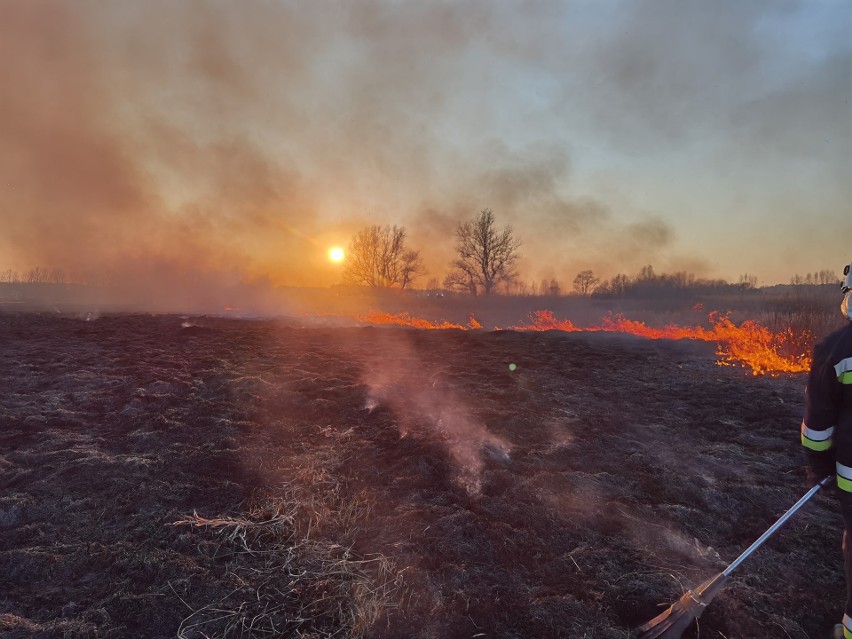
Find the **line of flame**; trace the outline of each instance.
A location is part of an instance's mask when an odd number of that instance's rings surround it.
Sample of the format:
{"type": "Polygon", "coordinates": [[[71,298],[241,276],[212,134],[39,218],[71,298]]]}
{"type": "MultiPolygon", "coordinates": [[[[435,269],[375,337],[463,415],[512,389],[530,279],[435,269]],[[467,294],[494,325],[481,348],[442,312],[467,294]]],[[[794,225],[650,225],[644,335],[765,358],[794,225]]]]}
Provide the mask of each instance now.
{"type": "Polygon", "coordinates": [[[805,354],[783,355],[783,351],[792,348],[794,335],[788,332],[777,333],[753,320],[747,320],[737,326],[728,317],[712,312],[708,318],[711,327],[667,325],[662,328],[652,328],[641,322],[629,319],[619,314],[606,316],[599,326],[579,328],[569,320],[557,320],[549,310],[532,312],[528,323],[512,327],[513,330],[526,331],[560,330],[565,331],[597,331],[623,333],[651,339],[685,339],[714,342],[718,345],[719,364],[749,367],[755,375],[768,374],[808,372],[812,360],[805,354]]]}
{"type": "MultiPolygon", "coordinates": [[[[410,327],[426,330],[446,330],[450,329],[465,330],[481,327],[477,321],[477,326],[468,327],[458,324],[446,321],[435,323],[423,318],[413,317],[407,312],[394,314],[374,310],[369,312],[362,316],[358,317],[359,321],[372,324],[386,324],[410,327]]],[[[474,322],[475,320],[471,314],[471,318],[474,322]]]]}
{"type": "MultiPolygon", "coordinates": [[[[605,332],[629,334],[649,339],[693,340],[715,342],[718,346],[719,365],[749,367],[754,375],[805,372],[810,369],[810,357],[801,354],[785,355],[784,351],[792,348],[794,335],[787,333],[775,333],[768,328],[752,320],[744,321],[738,327],[726,316],[711,312],[708,318],[710,327],[669,325],[659,328],[650,327],[639,321],[631,320],[620,314],[610,314],[603,318],[599,326],[580,327],[569,320],[557,320],[551,311],[541,309],[531,314],[528,321],[509,328],[518,331],[546,331],[553,330],[569,332],[605,332]]],[[[357,319],[362,322],[377,325],[395,325],[427,330],[462,330],[481,329],[482,325],[471,315],[467,326],[446,321],[436,322],[413,316],[406,312],[394,314],[377,311],[371,311],[357,319]]]]}

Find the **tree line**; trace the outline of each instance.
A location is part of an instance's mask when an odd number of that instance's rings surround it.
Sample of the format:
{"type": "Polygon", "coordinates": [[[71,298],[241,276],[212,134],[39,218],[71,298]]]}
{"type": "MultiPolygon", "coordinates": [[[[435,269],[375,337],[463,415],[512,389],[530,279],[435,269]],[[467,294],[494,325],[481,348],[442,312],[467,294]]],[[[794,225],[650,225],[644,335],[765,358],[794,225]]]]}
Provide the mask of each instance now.
{"type": "MultiPolygon", "coordinates": [[[[442,283],[433,276],[426,286],[426,290],[442,290],[477,295],[490,295],[499,291],[508,295],[558,296],[566,293],[561,283],[553,278],[539,282],[525,282],[518,278],[517,264],[521,243],[510,225],[498,227],[492,209],[485,208],[472,219],[458,224],[455,233],[455,256],[442,283]]],[[[343,276],[345,284],[385,288],[410,289],[414,280],[426,274],[420,252],[408,248],[406,228],[395,226],[371,226],[358,231],[349,245],[343,276]]],[[[651,265],[645,265],[635,276],[620,273],[608,279],[600,279],[591,269],[583,269],[571,281],[572,294],[583,296],[606,297],[652,297],[687,291],[695,293],[719,294],[757,290],[758,278],[751,273],[743,273],[735,284],[722,279],[705,279],[686,271],[657,274],[651,265]]],[[[838,283],[839,278],[832,270],[823,270],[803,276],[795,275],[791,280],[791,285],[822,285],[838,283]]]]}
{"type": "Polygon", "coordinates": [[[24,272],[19,272],[10,268],[0,272],[0,283],[27,284],[65,284],[76,283],[74,279],[67,274],[63,269],[55,268],[49,269],[41,267],[36,267],[24,272]]]}

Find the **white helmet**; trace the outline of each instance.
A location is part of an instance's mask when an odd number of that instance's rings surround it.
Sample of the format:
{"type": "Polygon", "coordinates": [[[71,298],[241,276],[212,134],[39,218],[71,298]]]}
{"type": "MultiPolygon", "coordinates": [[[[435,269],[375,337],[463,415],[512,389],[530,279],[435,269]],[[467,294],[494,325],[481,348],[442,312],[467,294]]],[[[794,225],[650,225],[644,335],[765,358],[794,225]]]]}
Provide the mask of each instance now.
{"type": "Polygon", "coordinates": [[[848,319],[852,321],[852,263],[845,265],[843,272],[844,277],[841,283],[841,287],[844,297],[840,306],[842,314],[848,319]]]}

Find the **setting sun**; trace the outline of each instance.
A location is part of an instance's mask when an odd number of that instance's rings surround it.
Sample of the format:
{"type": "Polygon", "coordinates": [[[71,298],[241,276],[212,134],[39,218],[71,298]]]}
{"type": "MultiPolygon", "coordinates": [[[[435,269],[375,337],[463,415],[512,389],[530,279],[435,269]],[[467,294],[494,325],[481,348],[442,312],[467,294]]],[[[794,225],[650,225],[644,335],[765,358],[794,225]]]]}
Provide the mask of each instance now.
{"type": "Polygon", "coordinates": [[[328,256],[329,260],[335,263],[339,263],[343,261],[345,257],[345,254],[342,248],[338,247],[331,247],[328,252],[328,256]]]}

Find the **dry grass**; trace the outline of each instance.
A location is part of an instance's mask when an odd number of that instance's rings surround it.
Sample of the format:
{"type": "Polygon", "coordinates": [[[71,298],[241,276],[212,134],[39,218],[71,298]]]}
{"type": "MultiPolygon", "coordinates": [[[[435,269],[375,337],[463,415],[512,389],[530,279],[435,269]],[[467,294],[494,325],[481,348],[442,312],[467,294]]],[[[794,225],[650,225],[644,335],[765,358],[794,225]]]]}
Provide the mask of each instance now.
{"type": "MultiPolygon", "coordinates": [[[[375,639],[451,637],[623,637],[681,594],[670,573],[688,587],[719,569],[717,556],[731,560],[802,493],[801,452],[796,436],[801,417],[803,374],[756,379],[740,369],[716,367],[711,348],[598,334],[324,329],[293,329],[275,322],[198,319],[205,327],[185,328],[180,317],[108,316],[89,323],[50,315],[0,316],[3,426],[0,437],[0,552],[0,637],[360,637],[375,639]],[[432,380],[434,393],[456,397],[483,432],[512,446],[508,459],[479,448],[481,490],[473,495],[460,484],[461,466],[434,423],[443,413],[427,400],[415,402],[404,393],[432,380]],[[375,398],[365,374],[394,361],[387,394],[375,398]]],[[[826,637],[841,608],[844,591],[836,506],[826,495],[771,541],[702,616],[700,635],[761,639],[769,632],[826,637]]]]}
{"type": "Polygon", "coordinates": [[[182,599],[190,612],[177,630],[179,639],[283,636],[313,638],[362,637],[395,606],[394,597],[402,586],[402,573],[384,556],[359,557],[347,546],[329,540],[334,532],[336,540],[351,538],[359,522],[369,514],[370,504],[364,495],[348,500],[342,498],[339,483],[310,491],[287,486],[286,497],[273,499],[252,507],[242,516],[205,518],[196,513],[172,524],[200,528],[217,536],[219,540],[214,559],[225,562],[225,580],[233,584],[233,590],[225,598],[195,609],[182,599]],[[325,494],[328,500],[318,499],[325,494]]]}
{"type": "Polygon", "coordinates": [[[818,287],[804,287],[800,290],[794,290],[783,295],[766,299],[764,305],[764,310],[757,319],[776,334],[783,336],[788,355],[807,355],[811,353],[815,344],[823,337],[842,326],[845,322],[839,310],[841,298],[835,286],[822,286],[818,287]]]}

